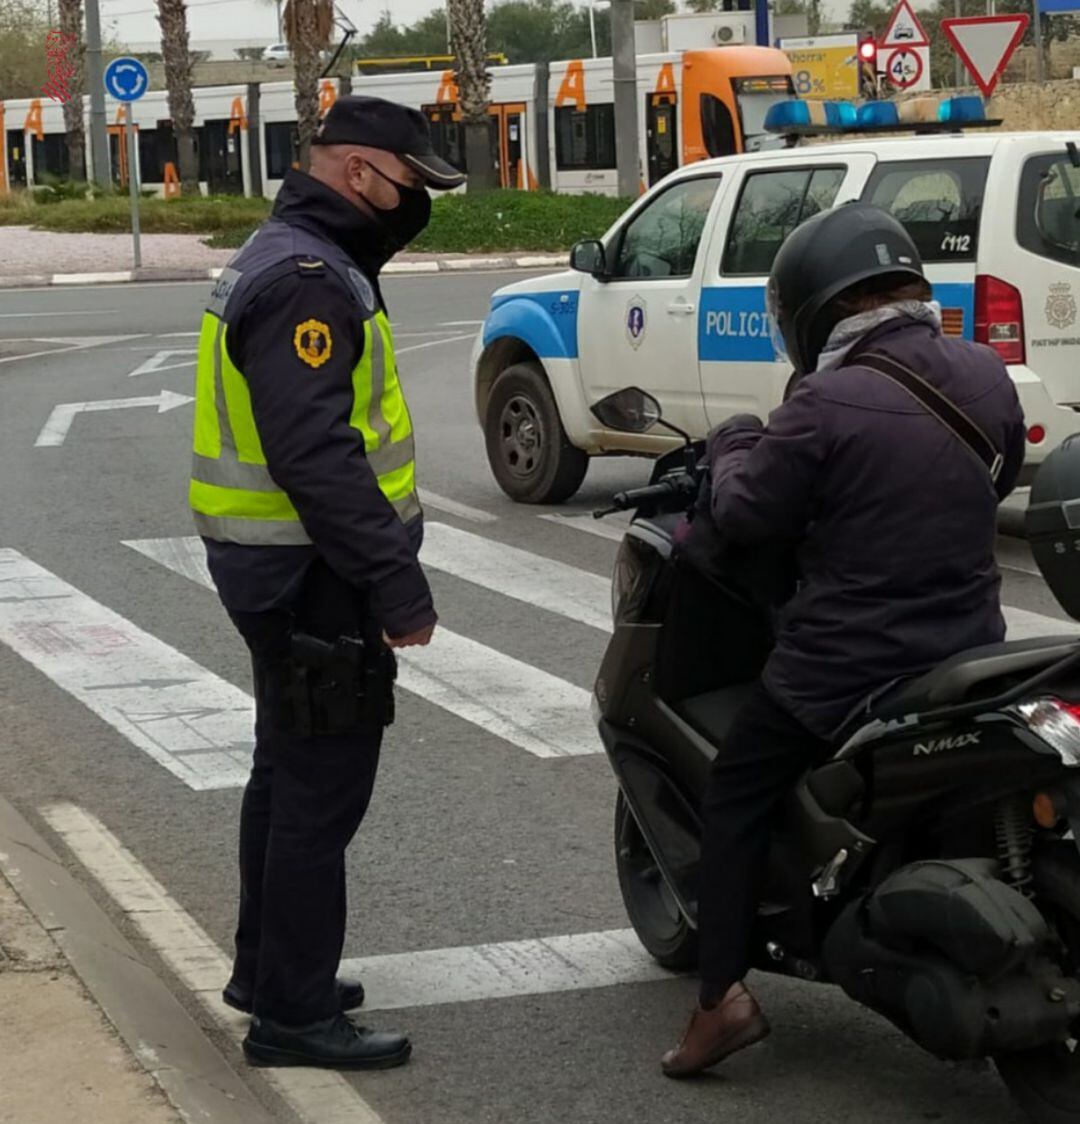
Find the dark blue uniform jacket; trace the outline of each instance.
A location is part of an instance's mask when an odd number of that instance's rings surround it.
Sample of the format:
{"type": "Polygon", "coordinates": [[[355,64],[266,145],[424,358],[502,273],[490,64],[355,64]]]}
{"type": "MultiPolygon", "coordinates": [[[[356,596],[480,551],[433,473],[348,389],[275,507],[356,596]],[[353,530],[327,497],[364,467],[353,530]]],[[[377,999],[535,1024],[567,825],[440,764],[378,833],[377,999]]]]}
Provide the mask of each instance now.
{"type": "Polygon", "coordinates": [[[861,340],[840,366],[808,375],[763,428],[755,418],[737,417],[718,429],[709,443],[713,477],[712,514],[723,537],[742,544],[790,544],[796,552],[802,584],[781,613],[777,643],[763,674],[764,687],[791,713],[817,735],[829,737],[862,699],[891,681],[924,672],[961,649],[1002,640],[1004,631],[994,550],[997,504],[1014,486],[1025,452],[1024,420],[1015,389],[1002,360],[988,347],[943,336],[935,326],[901,317],[878,327],[861,340]],[[957,437],[900,387],[874,371],[848,364],[858,350],[873,347],[908,365],[945,394],[981,427],[1006,459],[995,489],[987,470],[957,437]]]}
{"type": "Polygon", "coordinates": [[[357,291],[333,269],[319,268],[320,252],[342,248],[370,284],[360,281],[365,299],[383,303],[376,276],[386,257],[381,227],[335,191],[306,174],[290,170],[280,190],[269,222],[292,227],[296,268],[277,269],[270,284],[253,283],[242,271],[253,250],[251,242],[230,262],[244,277],[244,289],[229,301],[227,346],[231,360],[246,376],[258,431],[271,475],[293,502],[313,546],[250,546],[206,540],[209,567],[225,607],[235,612],[257,612],[287,604],[296,596],[307,568],[320,556],[340,576],[367,596],[372,618],[394,638],[405,635],[436,621],[431,594],[417,557],[423,536],[421,517],[404,526],[380,490],[365,456],[362,434],[348,424],[353,402],[351,373],[362,354],[363,334],[357,291]],[[315,369],[300,359],[294,340],[297,327],[312,318],[330,328],[330,359],[315,369]]]}

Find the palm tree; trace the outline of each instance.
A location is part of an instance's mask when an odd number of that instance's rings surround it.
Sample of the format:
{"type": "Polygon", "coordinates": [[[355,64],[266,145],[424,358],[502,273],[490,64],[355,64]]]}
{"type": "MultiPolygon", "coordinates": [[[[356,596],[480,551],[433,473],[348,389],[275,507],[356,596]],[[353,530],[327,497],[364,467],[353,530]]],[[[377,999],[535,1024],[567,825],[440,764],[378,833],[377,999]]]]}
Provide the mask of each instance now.
{"type": "Polygon", "coordinates": [[[82,0],[59,0],[59,28],[63,41],[66,45],[66,60],[73,72],[68,83],[69,98],[63,102],[63,110],[69,162],[69,176],[71,180],[81,182],[86,181],[85,140],[85,130],[83,112],[84,63],[84,49],[82,25],[82,0]]]}
{"type": "Polygon", "coordinates": [[[298,136],[298,159],[300,167],[306,171],[310,162],[310,142],[319,124],[319,83],[322,54],[330,45],[333,29],[333,0],[288,0],[283,15],[284,32],[293,60],[298,136]]]}
{"type": "Polygon", "coordinates": [[[459,105],[465,128],[465,151],[469,191],[487,191],[497,186],[491,156],[489,101],[491,78],[487,65],[486,28],[484,0],[447,0],[451,47],[456,59],[456,80],[459,92],[459,105]]]}
{"type": "Polygon", "coordinates": [[[185,0],[157,0],[169,111],[177,146],[178,170],[182,195],[199,194],[198,163],[195,146],[194,113],[191,79],[191,59],[187,26],[185,0]]]}

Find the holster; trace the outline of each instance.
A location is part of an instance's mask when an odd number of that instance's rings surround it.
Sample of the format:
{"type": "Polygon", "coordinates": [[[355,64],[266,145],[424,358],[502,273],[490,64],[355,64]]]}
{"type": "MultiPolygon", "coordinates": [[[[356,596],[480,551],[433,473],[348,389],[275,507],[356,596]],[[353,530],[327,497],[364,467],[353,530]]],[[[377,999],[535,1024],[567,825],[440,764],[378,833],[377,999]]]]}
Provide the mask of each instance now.
{"type": "Polygon", "coordinates": [[[256,692],[276,726],[288,733],[306,737],[335,734],[377,731],[391,724],[394,718],[394,682],[396,678],[396,660],[392,651],[379,640],[356,636],[343,636],[332,642],[301,632],[292,632],[289,657],[269,667],[256,668],[256,692]]]}

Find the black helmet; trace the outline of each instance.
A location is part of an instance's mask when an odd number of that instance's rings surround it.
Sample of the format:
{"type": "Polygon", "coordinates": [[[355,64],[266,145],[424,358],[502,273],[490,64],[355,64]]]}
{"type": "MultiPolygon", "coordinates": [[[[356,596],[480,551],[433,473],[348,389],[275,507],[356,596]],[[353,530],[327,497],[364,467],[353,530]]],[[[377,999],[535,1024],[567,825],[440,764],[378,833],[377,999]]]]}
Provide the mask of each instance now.
{"type": "Polygon", "coordinates": [[[767,287],[767,305],[775,343],[783,345],[798,374],[812,372],[831,331],[842,315],[833,302],[841,293],[868,280],[895,275],[898,279],[924,277],[919,251],[902,225],[888,213],[867,203],[852,202],[819,213],[796,228],[783,243],[774,261],[767,287]]]}

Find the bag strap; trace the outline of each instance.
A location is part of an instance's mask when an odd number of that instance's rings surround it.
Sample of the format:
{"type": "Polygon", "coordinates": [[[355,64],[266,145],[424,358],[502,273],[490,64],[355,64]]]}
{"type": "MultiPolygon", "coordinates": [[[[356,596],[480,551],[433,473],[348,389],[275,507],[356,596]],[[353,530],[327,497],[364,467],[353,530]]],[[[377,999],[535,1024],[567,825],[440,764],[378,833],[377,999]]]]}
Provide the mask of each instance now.
{"type": "Polygon", "coordinates": [[[888,355],[877,351],[860,354],[852,365],[869,368],[888,378],[906,391],[953,433],[986,468],[995,484],[1002,468],[1004,458],[980,427],[945,395],[917,373],[888,355]]]}

